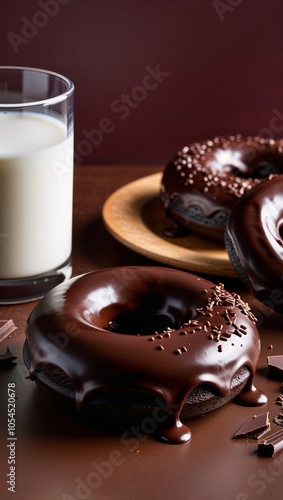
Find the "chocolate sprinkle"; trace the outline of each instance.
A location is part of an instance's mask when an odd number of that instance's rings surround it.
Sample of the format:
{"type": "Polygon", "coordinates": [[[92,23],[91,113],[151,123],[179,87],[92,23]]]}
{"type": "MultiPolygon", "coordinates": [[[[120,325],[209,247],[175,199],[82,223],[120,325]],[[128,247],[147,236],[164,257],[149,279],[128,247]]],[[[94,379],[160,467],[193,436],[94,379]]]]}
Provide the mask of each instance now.
{"type": "Polygon", "coordinates": [[[159,345],[155,348],[158,350],[163,351],[164,349],[165,348],[161,345],[159,345]]]}

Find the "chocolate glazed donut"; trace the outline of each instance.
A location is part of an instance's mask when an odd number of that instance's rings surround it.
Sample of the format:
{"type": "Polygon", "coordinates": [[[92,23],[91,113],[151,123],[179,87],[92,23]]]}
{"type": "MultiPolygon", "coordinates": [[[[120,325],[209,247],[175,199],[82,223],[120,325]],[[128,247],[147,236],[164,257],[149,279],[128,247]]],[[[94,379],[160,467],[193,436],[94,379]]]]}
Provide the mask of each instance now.
{"type": "Polygon", "coordinates": [[[226,247],[232,263],[242,280],[258,299],[264,302],[283,314],[283,238],[283,175],[279,175],[271,180],[262,183],[251,190],[241,199],[231,212],[226,233],[226,247]]]}
{"type": "Polygon", "coordinates": [[[165,168],[161,185],[161,196],[167,215],[172,218],[177,227],[190,231],[202,237],[221,242],[224,242],[224,232],[230,212],[240,198],[255,185],[275,174],[283,173],[283,167],[282,140],[264,139],[257,137],[244,137],[238,135],[227,137],[216,137],[212,140],[196,143],[182,149],[165,168]]]}
{"type": "Polygon", "coordinates": [[[140,411],[142,415],[155,416],[156,430],[162,440],[173,443],[183,443],[190,439],[190,430],[179,420],[217,408],[237,395],[245,405],[259,405],[267,403],[265,396],[252,385],[260,350],[260,342],[255,319],[248,305],[235,294],[228,293],[221,284],[217,285],[185,272],[158,267],[124,267],[103,270],[76,277],[56,287],[43,298],[32,312],[27,323],[24,357],[32,378],[41,386],[53,394],[69,397],[78,411],[94,410],[94,414],[102,408],[114,415],[123,407],[128,418],[140,411]]]}

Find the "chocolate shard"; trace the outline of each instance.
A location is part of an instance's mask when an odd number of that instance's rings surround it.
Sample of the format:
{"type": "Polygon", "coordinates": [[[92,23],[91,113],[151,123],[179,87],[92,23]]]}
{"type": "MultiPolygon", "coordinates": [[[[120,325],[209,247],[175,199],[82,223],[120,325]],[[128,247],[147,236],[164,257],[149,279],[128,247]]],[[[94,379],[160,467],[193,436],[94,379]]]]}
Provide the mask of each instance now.
{"type": "Polygon", "coordinates": [[[0,320],[0,342],[4,340],[7,337],[15,330],[17,329],[12,319],[8,320],[0,320]]]}
{"type": "Polygon", "coordinates": [[[8,364],[17,359],[17,357],[12,355],[12,354],[9,348],[7,348],[5,353],[4,354],[0,354],[0,364],[8,364]]]}
{"type": "Polygon", "coordinates": [[[255,415],[251,418],[244,424],[242,426],[233,437],[237,439],[240,438],[245,438],[258,439],[264,435],[264,434],[270,430],[269,411],[259,415],[255,415]]]}
{"type": "Polygon", "coordinates": [[[276,417],[273,418],[273,422],[274,422],[278,425],[283,426],[283,413],[279,413],[276,417]]]}
{"type": "Polygon", "coordinates": [[[267,359],[268,366],[270,375],[280,379],[283,380],[283,355],[275,355],[271,356],[268,356],[267,359]]]}
{"type": "Polygon", "coordinates": [[[275,457],[283,451],[283,429],[280,430],[272,434],[258,444],[258,454],[264,456],[271,457],[275,457]]]}

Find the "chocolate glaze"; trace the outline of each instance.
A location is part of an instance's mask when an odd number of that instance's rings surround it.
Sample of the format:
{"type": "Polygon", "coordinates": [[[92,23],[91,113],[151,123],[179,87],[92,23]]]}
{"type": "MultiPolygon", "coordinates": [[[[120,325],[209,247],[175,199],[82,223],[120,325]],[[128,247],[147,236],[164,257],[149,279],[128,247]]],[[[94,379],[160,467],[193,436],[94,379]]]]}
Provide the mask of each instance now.
{"type": "Polygon", "coordinates": [[[256,186],[240,200],[231,213],[227,229],[227,248],[235,268],[242,276],[245,281],[259,300],[267,301],[273,309],[283,313],[282,282],[283,242],[282,238],[283,210],[282,194],[283,190],[283,176],[279,175],[275,178],[256,186]],[[234,260],[232,253],[237,256],[234,260]]]}
{"type": "Polygon", "coordinates": [[[250,377],[242,395],[245,404],[253,405],[266,404],[266,397],[253,386],[253,379],[260,352],[260,342],[255,319],[248,305],[242,301],[238,295],[228,293],[221,284],[217,286],[196,276],[180,271],[156,267],[122,267],[98,271],[68,280],[48,293],[34,309],[27,322],[26,333],[31,365],[30,373],[33,378],[47,365],[58,367],[66,374],[75,390],[78,411],[82,411],[88,399],[96,392],[114,389],[150,393],[163,400],[172,410],[172,418],[159,431],[160,438],[167,442],[182,443],[190,439],[190,431],[180,420],[180,414],[185,397],[196,387],[202,384],[209,384],[221,397],[229,394],[232,379],[240,367],[245,366],[250,370],[250,377]],[[109,331],[113,323],[118,327],[118,331],[109,331]],[[155,331],[160,323],[162,330],[155,331]]]}
{"type": "Polygon", "coordinates": [[[175,223],[205,237],[223,242],[224,229],[230,212],[240,197],[255,185],[266,179],[283,172],[282,140],[277,141],[255,137],[244,137],[237,135],[228,137],[219,137],[199,143],[195,143],[183,148],[165,168],[161,185],[161,196],[167,215],[171,217],[175,223]]]}

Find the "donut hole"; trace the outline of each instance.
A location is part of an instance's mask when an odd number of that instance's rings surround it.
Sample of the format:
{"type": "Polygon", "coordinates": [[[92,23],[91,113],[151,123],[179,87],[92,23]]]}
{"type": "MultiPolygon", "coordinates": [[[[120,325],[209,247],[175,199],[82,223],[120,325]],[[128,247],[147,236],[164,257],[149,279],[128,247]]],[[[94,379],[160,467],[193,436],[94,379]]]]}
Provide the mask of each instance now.
{"type": "Polygon", "coordinates": [[[271,175],[275,175],[281,173],[283,170],[283,162],[275,157],[263,157],[251,163],[251,177],[261,179],[269,177],[271,175]]]}
{"type": "Polygon", "coordinates": [[[149,335],[156,332],[160,333],[168,328],[174,328],[174,322],[172,318],[163,313],[156,313],[153,311],[148,312],[148,309],[139,308],[132,311],[125,311],[109,321],[107,325],[106,329],[113,332],[131,335],[149,335]]]}
{"type": "MultiPolygon", "coordinates": [[[[135,302],[121,303],[114,303],[109,305],[100,311],[100,320],[104,329],[115,333],[131,335],[151,335],[155,333],[161,333],[168,329],[178,329],[186,321],[191,318],[192,314],[188,305],[184,300],[185,295],[183,295],[182,300],[178,300],[169,296],[164,302],[150,294],[149,295],[138,297],[135,302]]],[[[93,320],[97,322],[97,318],[93,320]]]]}
{"type": "Polygon", "coordinates": [[[250,160],[249,158],[243,159],[243,163],[240,165],[229,164],[225,165],[225,170],[229,172],[233,175],[242,178],[263,179],[267,178],[271,175],[275,175],[279,174],[283,172],[283,163],[282,159],[274,155],[257,155],[254,159],[250,160]]]}
{"type": "Polygon", "coordinates": [[[240,178],[263,179],[283,172],[283,156],[277,151],[269,148],[265,149],[259,147],[247,146],[244,147],[242,146],[225,149],[221,148],[215,149],[208,157],[206,161],[207,167],[212,170],[226,173],[240,178]]]}
{"type": "MultiPolygon", "coordinates": [[[[106,284],[104,277],[101,272],[101,285],[95,289],[81,302],[79,314],[90,326],[119,334],[134,335],[151,335],[157,332],[160,333],[168,329],[179,329],[187,321],[195,315],[196,307],[201,307],[204,300],[202,294],[197,296],[193,285],[188,286],[187,276],[180,278],[178,283],[172,283],[171,279],[166,278],[166,273],[156,276],[153,268],[145,268],[142,274],[138,276],[130,269],[126,278],[119,275],[117,270],[112,271],[112,275],[106,284]]],[[[91,281],[91,276],[84,279],[91,281]]],[[[198,283],[196,279],[196,288],[198,291],[198,283]]]]}

